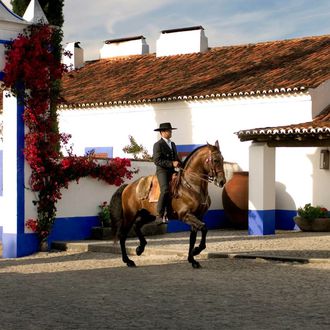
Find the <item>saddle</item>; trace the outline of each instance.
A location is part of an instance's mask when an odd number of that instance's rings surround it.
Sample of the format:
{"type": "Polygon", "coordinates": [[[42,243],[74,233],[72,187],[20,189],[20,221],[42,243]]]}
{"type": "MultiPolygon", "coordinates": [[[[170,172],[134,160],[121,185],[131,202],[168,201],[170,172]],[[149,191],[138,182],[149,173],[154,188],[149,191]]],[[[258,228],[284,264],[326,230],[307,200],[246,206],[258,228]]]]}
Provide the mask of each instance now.
{"type": "MultiPolygon", "coordinates": [[[[151,203],[155,202],[159,202],[158,201],[160,194],[160,189],[157,177],[156,175],[148,175],[150,176],[143,177],[140,179],[136,187],[136,194],[138,199],[143,200],[149,200],[147,201],[151,203]]],[[[174,173],[171,180],[170,185],[170,197],[172,198],[177,196],[178,184],[179,186],[180,178],[180,173],[174,173]]]]}

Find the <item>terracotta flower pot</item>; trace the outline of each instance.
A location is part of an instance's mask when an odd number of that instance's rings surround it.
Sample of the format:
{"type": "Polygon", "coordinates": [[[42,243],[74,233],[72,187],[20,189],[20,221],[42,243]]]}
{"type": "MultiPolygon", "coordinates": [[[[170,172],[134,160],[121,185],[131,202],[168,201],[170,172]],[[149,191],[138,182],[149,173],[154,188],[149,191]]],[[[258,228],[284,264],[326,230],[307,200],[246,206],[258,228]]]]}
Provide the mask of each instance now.
{"type": "Polygon", "coordinates": [[[238,229],[246,229],[248,226],[248,181],[249,179],[248,172],[244,171],[240,171],[238,172],[234,172],[232,178],[228,181],[224,187],[222,195],[222,201],[225,214],[229,221],[231,226],[238,229]]]}
{"type": "Polygon", "coordinates": [[[296,224],[302,231],[323,232],[329,232],[330,230],[330,218],[317,218],[312,220],[308,220],[299,216],[295,216],[293,219],[296,224]]]}

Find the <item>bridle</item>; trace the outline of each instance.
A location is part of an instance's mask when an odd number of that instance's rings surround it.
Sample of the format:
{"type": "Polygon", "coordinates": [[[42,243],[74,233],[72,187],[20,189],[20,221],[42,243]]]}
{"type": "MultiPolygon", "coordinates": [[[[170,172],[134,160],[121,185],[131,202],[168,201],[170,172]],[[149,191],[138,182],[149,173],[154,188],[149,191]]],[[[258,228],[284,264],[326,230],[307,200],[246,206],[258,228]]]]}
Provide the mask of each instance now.
{"type": "Polygon", "coordinates": [[[205,161],[206,164],[209,164],[209,168],[210,168],[208,175],[208,178],[209,182],[213,182],[217,176],[218,172],[220,172],[221,171],[217,171],[216,165],[214,161],[214,157],[212,157],[212,154],[216,154],[218,152],[213,152],[209,151],[209,153],[208,157],[205,161]]]}
{"type": "MultiPolygon", "coordinates": [[[[205,160],[205,165],[206,163],[209,167],[209,172],[206,174],[198,174],[187,170],[183,168],[179,168],[180,172],[184,172],[186,175],[197,178],[202,181],[207,182],[209,183],[214,182],[217,177],[217,174],[221,171],[217,171],[217,167],[214,161],[214,157],[212,157],[213,154],[217,154],[218,153],[217,151],[211,152],[213,151],[209,151],[208,157],[205,160]]],[[[190,186],[190,184],[185,180],[188,185],[190,186]]]]}

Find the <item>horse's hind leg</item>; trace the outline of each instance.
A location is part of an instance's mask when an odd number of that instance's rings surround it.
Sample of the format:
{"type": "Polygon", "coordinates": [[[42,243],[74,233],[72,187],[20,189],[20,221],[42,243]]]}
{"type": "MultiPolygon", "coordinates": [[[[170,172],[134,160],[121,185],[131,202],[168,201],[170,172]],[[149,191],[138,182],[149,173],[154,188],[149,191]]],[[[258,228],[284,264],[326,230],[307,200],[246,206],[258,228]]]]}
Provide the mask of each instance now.
{"type": "Polygon", "coordinates": [[[139,257],[143,253],[147,244],[147,242],[141,230],[144,225],[154,220],[154,216],[151,215],[148,211],[144,210],[142,210],[140,214],[135,223],[134,228],[137,236],[139,240],[140,244],[136,249],[136,253],[139,257]]]}
{"type": "Polygon", "coordinates": [[[189,248],[188,258],[188,262],[191,263],[193,268],[200,268],[201,266],[199,262],[194,259],[194,252],[197,234],[197,231],[194,229],[192,229],[190,233],[189,248]]]}
{"type": "Polygon", "coordinates": [[[133,260],[130,259],[127,254],[126,247],[126,241],[128,234],[129,231],[131,227],[127,228],[121,229],[120,234],[120,243],[122,255],[122,259],[124,263],[126,263],[128,267],[134,267],[136,266],[133,260]]]}
{"type": "Polygon", "coordinates": [[[206,247],[206,239],[207,231],[208,231],[205,225],[201,228],[201,236],[202,234],[201,240],[199,246],[194,248],[192,253],[193,253],[194,257],[195,256],[201,253],[206,247]]]}

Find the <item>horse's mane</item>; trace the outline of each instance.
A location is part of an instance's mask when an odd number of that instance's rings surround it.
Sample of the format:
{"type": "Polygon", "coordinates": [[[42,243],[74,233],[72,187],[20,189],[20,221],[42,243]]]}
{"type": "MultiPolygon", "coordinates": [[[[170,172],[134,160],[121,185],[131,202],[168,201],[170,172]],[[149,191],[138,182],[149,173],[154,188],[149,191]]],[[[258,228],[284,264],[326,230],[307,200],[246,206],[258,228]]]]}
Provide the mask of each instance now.
{"type": "Polygon", "coordinates": [[[200,146],[195,149],[189,154],[188,155],[183,162],[183,168],[185,168],[185,167],[188,163],[192,157],[197,151],[206,146],[208,145],[203,145],[201,146],[200,146]]]}

